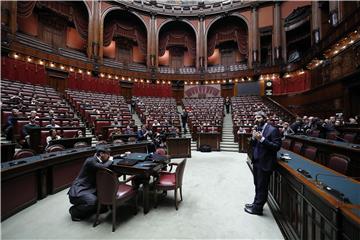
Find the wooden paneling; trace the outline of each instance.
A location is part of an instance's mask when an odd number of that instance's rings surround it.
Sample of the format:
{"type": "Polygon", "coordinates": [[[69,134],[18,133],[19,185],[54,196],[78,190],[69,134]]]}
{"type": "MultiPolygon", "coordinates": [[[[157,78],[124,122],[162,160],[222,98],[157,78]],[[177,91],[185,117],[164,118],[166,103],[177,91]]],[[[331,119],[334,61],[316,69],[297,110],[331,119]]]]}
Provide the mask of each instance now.
{"type": "Polygon", "coordinates": [[[343,112],[344,103],[343,99],[344,95],[344,88],[342,83],[338,82],[339,83],[330,84],[326,86],[319,88],[314,89],[303,93],[280,96],[270,97],[285,107],[299,115],[310,115],[315,116],[322,117],[331,115],[337,112],[343,112]]]}

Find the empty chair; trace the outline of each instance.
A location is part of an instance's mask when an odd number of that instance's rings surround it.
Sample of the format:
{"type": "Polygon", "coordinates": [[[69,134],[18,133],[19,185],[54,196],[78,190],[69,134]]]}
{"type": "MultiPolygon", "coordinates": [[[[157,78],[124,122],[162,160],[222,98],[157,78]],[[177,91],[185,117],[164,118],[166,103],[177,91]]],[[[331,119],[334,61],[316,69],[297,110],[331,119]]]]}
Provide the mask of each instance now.
{"type": "Polygon", "coordinates": [[[343,136],[343,138],[345,141],[350,143],[354,143],[356,137],[356,133],[345,133],[343,136]]]}
{"type": "Polygon", "coordinates": [[[282,147],[288,150],[290,150],[291,144],[291,140],[289,139],[284,139],[282,142],[282,147]]]}
{"type": "Polygon", "coordinates": [[[134,198],[135,202],[136,211],[137,213],[137,189],[130,185],[125,184],[133,179],[133,177],[128,178],[126,181],[122,182],[119,181],[118,177],[115,173],[108,169],[101,169],[97,171],[96,178],[96,184],[98,201],[97,208],[96,218],[93,227],[99,224],[99,217],[101,205],[107,205],[112,206],[112,231],[115,232],[116,214],[117,205],[118,206],[133,198],[134,198]]]}
{"type": "Polygon", "coordinates": [[[56,152],[65,150],[65,147],[63,145],[59,144],[55,144],[50,146],[46,149],[46,152],[56,152]]]}
{"type": "Polygon", "coordinates": [[[157,197],[156,190],[164,191],[173,190],[174,190],[175,206],[176,210],[178,210],[177,192],[179,192],[176,190],[180,189],[180,197],[181,201],[183,200],[182,193],[182,181],[185,167],[186,163],[186,158],[179,163],[171,163],[169,164],[171,167],[169,171],[161,171],[155,183],[154,182],[155,192],[155,206],[157,206],[157,197]],[[177,166],[175,172],[172,172],[172,168],[173,166],[177,166]]]}
{"type": "Polygon", "coordinates": [[[303,143],[297,142],[295,142],[293,146],[293,147],[292,151],[298,154],[301,154],[302,146],[303,148],[303,143]]]}
{"type": "Polygon", "coordinates": [[[338,154],[333,154],[331,155],[330,156],[327,165],[330,168],[336,171],[345,175],[346,175],[348,169],[348,165],[350,161],[350,159],[346,156],[338,154]]]}
{"type": "Polygon", "coordinates": [[[337,138],[337,132],[333,131],[329,132],[326,134],[326,139],[332,140],[336,140],[337,138]]]}
{"type": "Polygon", "coordinates": [[[14,160],[15,160],[28,157],[35,156],[36,152],[31,149],[23,149],[18,151],[14,154],[13,159],[14,160]]]}
{"type": "Polygon", "coordinates": [[[313,137],[319,137],[320,133],[320,130],[313,130],[312,132],[311,130],[310,136],[313,137]]]}
{"type": "Polygon", "coordinates": [[[74,144],[74,148],[82,148],[90,146],[87,144],[89,143],[83,142],[77,142],[74,144]]]}
{"type": "Polygon", "coordinates": [[[317,149],[316,147],[308,146],[307,146],[304,151],[304,156],[309,159],[312,160],[316,160],[317,149]]]}

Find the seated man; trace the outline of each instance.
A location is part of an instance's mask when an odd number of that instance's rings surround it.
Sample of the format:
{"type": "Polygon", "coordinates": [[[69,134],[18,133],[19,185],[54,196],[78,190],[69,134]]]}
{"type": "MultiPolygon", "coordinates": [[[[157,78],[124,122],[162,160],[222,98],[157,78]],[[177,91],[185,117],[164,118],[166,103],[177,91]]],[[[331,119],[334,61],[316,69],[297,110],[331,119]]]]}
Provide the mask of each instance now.
{"type": "Polygon", "coordinates": [[[23,126],[22,133],[25,139],[24,147],[27,148],[30,146],[30,136],[29,129],[33,128],[40,127],[36,122],[36,119],[34,118],[30,118],[29,121],[29,123],[23,126]]]}
{"type": "Polygon", "coordinates": [[[142,128],[141,129],[137,131],[137,139],[138,141],[147,140],[148,135],[150,135],[150,130],[149,132],[146,128],[146,125],[142,125],[142,128]]]}
{"type": "Polygon", "coordinates": [[[113,121],[111,122],[111,126],[121,126],[121,124],[118,119],[118,118],[115,117],[113,121]]]}
{"type": "Polygon", "coordinates": [[[87,158],[84,163],[77,178],[74,181],[68,193],[70,202],[75,206],[70,207],[69,211],[71,215],[72,221],[79,221],[91,215],[96,212],[97,197],[96,192],[96,173],[98,169],[107,168],[111,165],[113,161],[111,160],[110,153],[110,149],[105,146],[101,145],[96,148],[96,154],[92,157],[87,158]]]}
{"type": "Polygon", "coordinates": [[[53,117],[50,121],[50,124],[46,125],[46,128],[59,128],[60,126],[55,123],[55,119],[53,117]]]}

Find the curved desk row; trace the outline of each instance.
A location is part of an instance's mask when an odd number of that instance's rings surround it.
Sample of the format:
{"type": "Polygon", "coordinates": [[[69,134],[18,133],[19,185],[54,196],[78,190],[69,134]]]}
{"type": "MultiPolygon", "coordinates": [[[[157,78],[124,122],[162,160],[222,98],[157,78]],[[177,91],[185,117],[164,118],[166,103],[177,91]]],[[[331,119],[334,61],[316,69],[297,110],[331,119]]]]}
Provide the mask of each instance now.
{"type": "MultiPolygon", "coordinates": [[[[88,157],[93,156],[97,148],[93,147],[88,147],[77,149],[71,149],[59,152],[42,154],[27,158],[6,162],[1,164],[1,219],[3,220],[14,214],[24,208],[47,196],[49,194],[55,193],[69,186],[76,177],[79,172],[84,161],[88,157]]],[[[148,141],[129,144],[108,144],[111,150],[113,155],[117,154],[121,154],[127,151],[134,152],[147,152],[147,147],[148,141]]]]}
{"type": "Polygon", "coordinates": [[[269,204],[280,226],[288,239],[357,239],[360,235],[360,182],[332,170],[292,152],[282,149],[278,153],[279,162],[278,167],[271,177],[269,192],[269,204]],[[287,154],[290,159],[283,158],[287,154]]]}
{"type": "Polygon", "coordinates": [[[350,158],[351,160],[349,164],[348,171],[348,175],[354,177],[360,177],[360,144],[349,143],[320,138],[312,137],[301,135],[289,135],[285,137],[290,139],[294,142],[300,142],[307,146],[315,146],[318,150],[318,158],[320,162],[324,165],[326,165],[329,154],[336,153],[344,155],[350,158]]]}

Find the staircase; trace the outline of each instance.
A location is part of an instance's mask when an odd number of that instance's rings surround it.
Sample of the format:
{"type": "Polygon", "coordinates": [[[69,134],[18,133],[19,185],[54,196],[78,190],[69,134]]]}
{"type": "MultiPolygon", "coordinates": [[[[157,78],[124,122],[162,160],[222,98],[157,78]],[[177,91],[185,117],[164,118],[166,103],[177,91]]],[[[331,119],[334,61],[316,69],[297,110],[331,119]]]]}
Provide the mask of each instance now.
{"type": "MultiPolygon", "coordinates": [[[[132,115],[132,119],[136,120],[135,121],[135,122],[134,124],[139,127],[137,128],[140,129],[142,124],[142,123],[140,119],[136,113],[135,113],[133,114],[132,115]]],[[[128,105],[129,109],[129,110],[131,114],[131,104],[128,105]]]]}
{"type": "Polygon", "coordinates": [[[232,152],[238,152],[238,150],[239,148],[237,143],[234,143],[233,126],[232,117],[231,113],[227,114],[226,115],[226,110],[223,124],[222,138],[222,142],[220,144],[220,149],[221,151],[232,152]]]}

